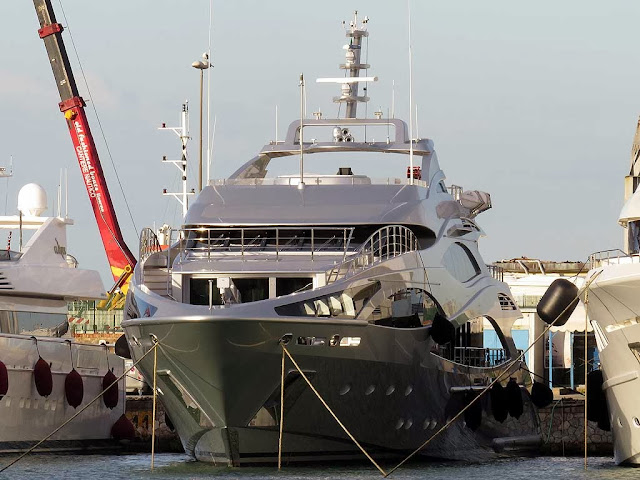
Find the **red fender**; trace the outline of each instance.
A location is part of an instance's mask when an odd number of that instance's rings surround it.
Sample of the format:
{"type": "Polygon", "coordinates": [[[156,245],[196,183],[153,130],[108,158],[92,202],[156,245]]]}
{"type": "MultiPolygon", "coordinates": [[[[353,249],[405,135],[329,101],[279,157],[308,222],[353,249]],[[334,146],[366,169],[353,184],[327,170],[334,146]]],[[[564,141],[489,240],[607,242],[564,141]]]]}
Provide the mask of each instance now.
{"type": "Polygon", "coordinates": [[[6,366],[3,362],[0,361],[0,400],[7,394],[8,390],[8,372],[6,366]]]}
{"type": "Polygon", "coordinates": [[[82,376],[73,368],[67,375],[65,379],[65,393],[68,404],[76,409],[82,402],[84,393],[82,376]]]}
{"type": "Polygon", "coordinates": [[[119,397],[118,387],[116,383],[113,386],[109,387],[112,383],[116,381],[116,377],[110,369],[104,376],[103,379],[102,385],[104,393],[103,396],[103,400],[106,407],[112,409],[116,407],[118,403],[119,397]]]}
{"type": "Polygon", "coordinates": [[[41,396],[46,397],[52,393],[53,383],[53,379],[50,365],[40,356],[34,367],[33,373],[36,389],[41,396]]]}
{"type": "Polygon", "coordinates": [[[113,425],[111,431],[111,435],[114,439],[121,440],[133,440],[135,437],[135,428],[130,420],[123,414],[113,425]]]}

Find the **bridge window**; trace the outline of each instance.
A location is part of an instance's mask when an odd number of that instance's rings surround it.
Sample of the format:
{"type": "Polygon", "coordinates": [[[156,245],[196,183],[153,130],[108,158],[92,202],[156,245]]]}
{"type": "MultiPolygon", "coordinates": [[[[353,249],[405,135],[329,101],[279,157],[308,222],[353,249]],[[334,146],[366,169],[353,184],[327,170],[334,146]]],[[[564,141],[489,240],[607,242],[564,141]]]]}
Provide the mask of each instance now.
{"type": "Polygon", "coordinates": [[[442,264],[452,276],[461,282],[467,282],[481,273],[480,267],[469,249],[464,245],[462,243],[456,242],[448,248],[443,257],[442,264]]]}

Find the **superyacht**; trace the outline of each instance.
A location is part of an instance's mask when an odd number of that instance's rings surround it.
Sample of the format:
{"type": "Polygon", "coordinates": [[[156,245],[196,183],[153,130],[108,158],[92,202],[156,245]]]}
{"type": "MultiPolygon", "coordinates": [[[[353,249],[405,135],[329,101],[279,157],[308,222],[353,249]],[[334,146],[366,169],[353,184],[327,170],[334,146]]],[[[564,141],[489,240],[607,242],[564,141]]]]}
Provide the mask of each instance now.
{"type": "MultiPolygon", "coordinates": [[[[356,18],[346,25],[344,76],[320,81],[340,84],[337,118],[326,118],[319,112],[290,124],[284,141],[272,141],[227,179],[210,181],[187,211],[182,228],[172,232],[166,249],[149,228],[141,235],[140,256],[129,291],[123,324],[130,353],[136,361],[157,343],[157,390],[187,453],[202,461],[236,465],[277,461],[281,406],[284,412],[282,451],[285,462],[361,459],[362,454],[317,399],[291,362],[287,362],[281,398],[281,361],[283,344],[350,432],[376,458],[401,457],[421,445],[518,356],[510,329],[521,314],[499,272],[484,265],[476,244],[483,233],[475,217],[492,206],[489,194],[446,185],[431,139],[413,137],[405,122],[377,111],[372,118],[357,117],[357,106],[370,100],[359,84],[378,80],[360,74],[371,67],[362,61],[368,21],[356,18]],[[370,168],[379,162],[396,170],[396,178],[377,179],[354,169],[350,159],[364,156],[370,168]],[[340,156],[340,167],[320,174],[304,170],[305,162],[319,155],[340,156]],[[482,319],[492,322],[502,341],[501,349],[482,348],[482,319]],[[268,169],[290,159],[301,167],[269,179],[268,169]]],[[[512,366],[510,383],[518,405],[509,416],[484,396],[475,413],[455,422],[420,452],[438,458],[480,459],[532,449],[540,441],[538,416],[525,387],[531,382],[523,361],[512,366]]],[[[153,355],[148,355],[139,365],[148,382],[154,377],[153,355]]]]}
{"type": "MultiPolygon", "coordinates": [[[[81,344],[72,340],[68,322],[67,305],[70,300],[97,299],[104,297],[104,288],[98,272],[79,268],[76,259],[67,253],[66,227],[74,222],[61,214],[49,217],[41,215],[47,207],[46,193],[38,184],[24,185],[18,196],[19,215],[0,216],[0,231],[6,235],[7,247],[0,252],[0,453],[24,450],[44,438],[68,420],[79,410],[102,391],[104,378],[115,378],[123,373],[123,361],[102,345],[81,344]]],[[[113,388],[103,401],[95,403],[38,448],[39,451],[76,451],[117,446],[112,439],[112,428],[124,414],[124,389],[121,381],[117,391],[113,388]]]]}
{"type": "Polygon", "coordinates": [[[640,180],[640,123],[639,119],[631,155],[631,167],[629,175],[625,179],[625,192],[627,199],[617,220],[625,230],[625,250],[609,250],[596,253],[590,256],[591,269],[586,278],[586,282],[595,277],[588,292],[588,315],[594,329],[601,366],[601,378],[595,377],[597,389],[600,384],[607,403],[594,401],[594,405],[601,407],[600,413],[594,411],[592,419],[611,429],[614,443],[614,457],[617,464],[640,465],[640,406],[637,399],[640,392],[640,302],[638,294],[640,290],[640,192],[640,180]]]}

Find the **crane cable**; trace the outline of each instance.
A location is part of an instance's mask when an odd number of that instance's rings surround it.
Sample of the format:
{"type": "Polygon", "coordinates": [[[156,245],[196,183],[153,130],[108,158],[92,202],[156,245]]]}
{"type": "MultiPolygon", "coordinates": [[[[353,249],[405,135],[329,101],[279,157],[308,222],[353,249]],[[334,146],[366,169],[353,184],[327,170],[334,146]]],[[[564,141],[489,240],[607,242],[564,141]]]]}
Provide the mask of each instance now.
{"type": "Polygon", "coordinates": [[[73,38],[67,17],[63,7],[62,0],[58,0],[71,43],[73,49],[76,57],[92,108],[95,114],[96,118],[107,152],[110,161],[113,169],[128,212],[137,237],[139,233],[136,225],[126,196],[117,170],[102,125],[97,109],[93,100],[90,88],[73,38]]]}

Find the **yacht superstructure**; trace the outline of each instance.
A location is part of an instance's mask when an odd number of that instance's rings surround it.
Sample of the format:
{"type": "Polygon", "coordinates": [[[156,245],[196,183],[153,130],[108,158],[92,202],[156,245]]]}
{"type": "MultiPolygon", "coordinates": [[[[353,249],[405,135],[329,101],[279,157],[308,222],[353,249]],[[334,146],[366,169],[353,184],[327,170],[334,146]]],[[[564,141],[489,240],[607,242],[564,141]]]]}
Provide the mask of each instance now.
{"type": "MultiPolygon", "coordinates": [[[[369,99],[359,91],[359,83],[374,81],[376,77],[360,77],[362,38],[369,34],[365,24],[355,19],[347,28],[345,78],[329,79],[341,85],[341,95],[333,99],[345,107],[345,117],[302,119],[291,123],[284,141],[270,143],[228,179],[211,181],[195,200],[169,248],[163,250],[151,230],[142,232],[140,257],[128,295],[123,324],[134,360],[139,358],[158,341],[157,379],[161,398],[187,453],[203,461],[239,464],[272,462],[277,459],[283,343],[319,392],[352,433],[375,456],[400,456],[418,447],[517,356],[510,329],[520,313],[499,273],[488,268],[479,255],[477,241],[483,233],[474,217],[491,206],[489,194],[447,186],[431,139],[411,139],[405,122],[376,113],[372,119],[356,117],[356,105],[369,99]],[[342,155],[341,160],[359,154],[393,163],[400,178],[375,179],[344,164],[335,174],[305,172],[303,162],[317,154],[342,155]],[[481,324],[486,317],[500,333],[504,348],[493,350],[482,347],[481,324]],[[300,170],[268,179],[270,163],[300,157],[300,170]],[[376,142],[371,134],[377,127],[389,133],[376,142]]],[[[324,409],[294,367],[288,363],[284,383],[283,457],[288,461],[301,461],[361,458],[361,453],[324,409]]],[[[497,421],[489,397],[482,401],[481,423],[456,422],[421,453],[440,458],[479,458],[534,446],[540,440],[537,414],[525,389],[515,388],[523,411],[497,421]]],[[[510,376],[522,386],[531,382],[521,363],[514,365],[510,376]]],[[[154,375],[150,355],[139,364],[148,380],[154,375]]]]}
{"type": "MultiPolygon", "coordinates": [[[[0,255],[0,451],[22,450],[42,439],[75,414],[77,410],[102,391],[103,377],[109,372],[119,376],[123,371],[123,361],[103,346],[76,343],[68,333],[67,302],[78,299],[96,299],[104,297],[104,287],[97,271],[78,269],[76,260],[67,253],[66,227],[74,222],[63,216],[44,217],[40,215],[46,207],[46,196],[43,189],[34,183],[22,188],[18,197],[19,216],[0,216],[0,232],[7,234],[7,246],[0,255]]],[[[97,402],[39,448],[43,450],[80,450],[116,446],[111,439],[111,428],[124,413],[124,387],[120,384],[117,405],[108,406],[103,402],[97,402]]]]}

